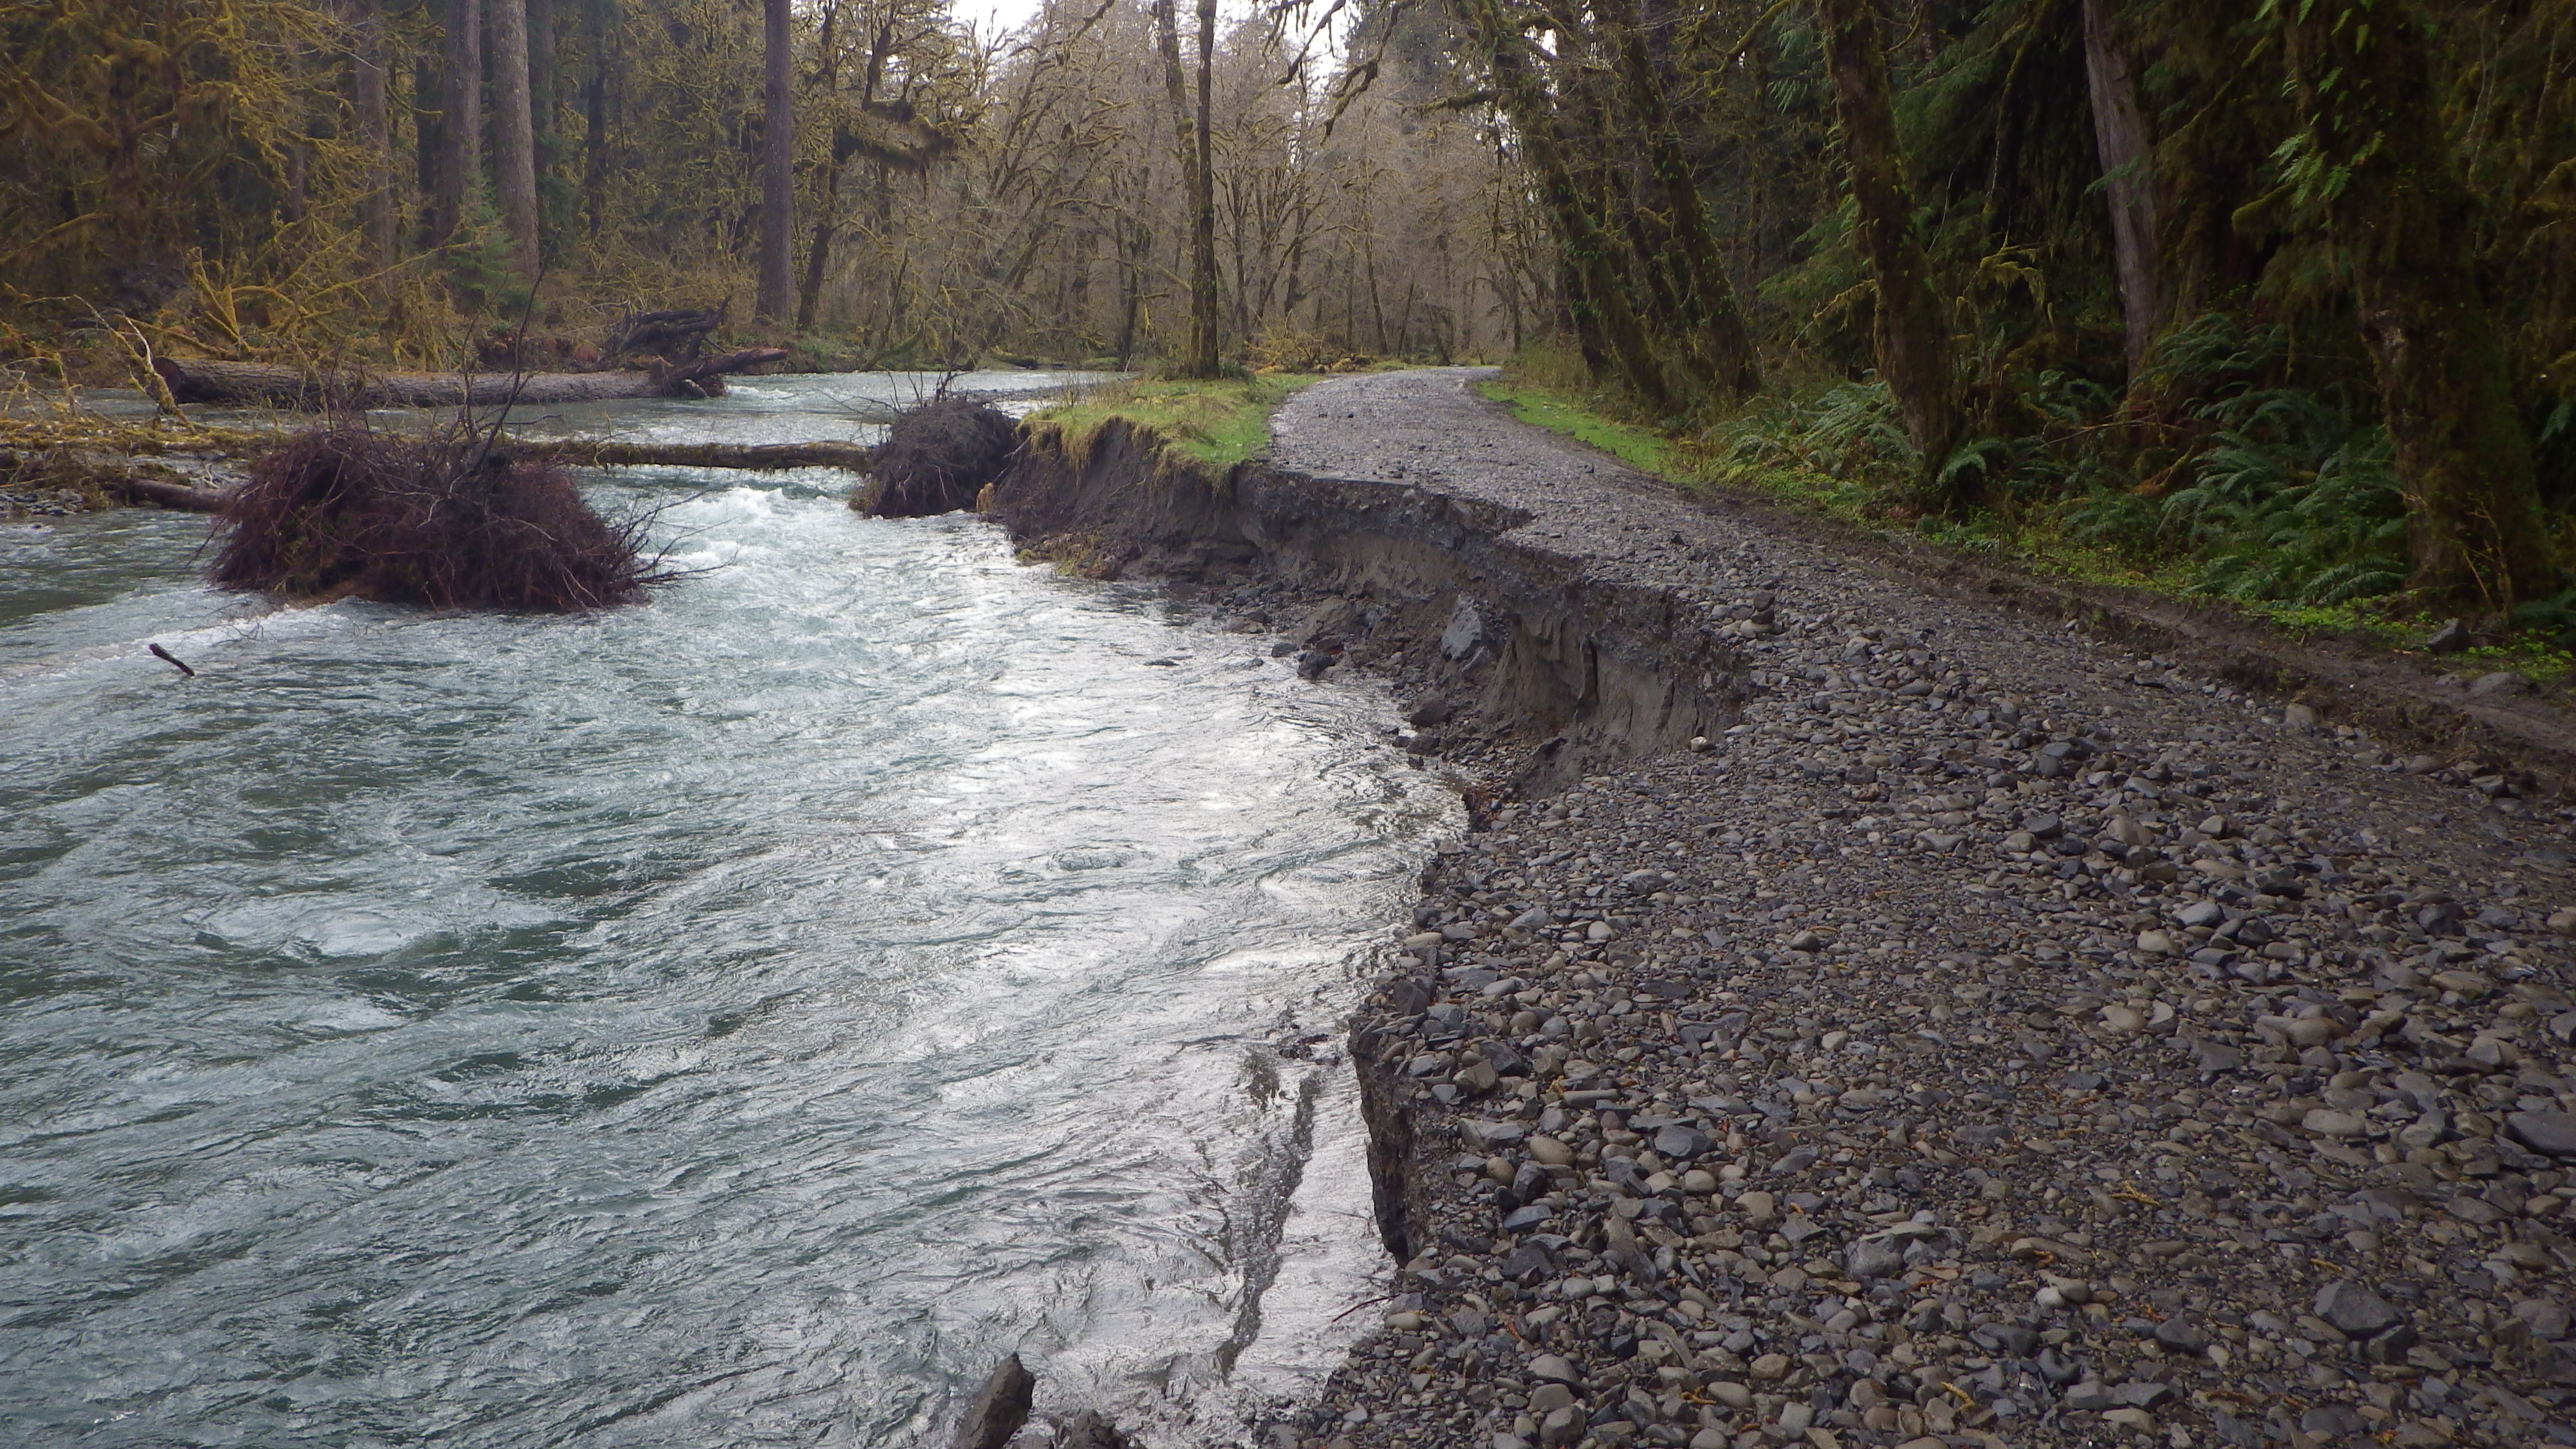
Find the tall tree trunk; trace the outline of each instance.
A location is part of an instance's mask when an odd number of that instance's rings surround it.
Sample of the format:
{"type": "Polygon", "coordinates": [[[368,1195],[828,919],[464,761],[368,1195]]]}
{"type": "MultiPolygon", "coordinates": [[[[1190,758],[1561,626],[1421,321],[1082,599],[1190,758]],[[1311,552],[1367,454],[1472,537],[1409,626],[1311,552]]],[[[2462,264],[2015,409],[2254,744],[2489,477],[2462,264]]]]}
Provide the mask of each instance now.
{"type": "Polygon", "coordinates": [[[1857,216],[1857,238],[1876,285],[1875,336],[1877,362],[1927,476],[1937,473],[1958,439],[1960,420],[1949,325],[1931,276],[1927,252],[1914,224],[1912,196],[1895,128],[1884,51],[1872,0],[1816,0],[1857,216]]]}
{"type": "Polygon", "coordinates": [[[2502,609],[2551,590],[2556,574],[2539,501],[2532,444],[2515,407],[2506,360],[2483,300],[2473,263],[2476,204],[2464,185],[2441,117],[2430,60],[2438,41],[2410,0],[2316,0],[2280,7],[2280,21],[2312,163],[2340,183],[2320,194],[2339,259],[2350,275],[2364,340],[2372,354],[2400,479],[2408,498],[2415,587],[2434,599],[2502,609]]]}
{"type": "Polygon", "coordinates": [[[1212,72],[1216,36],[1217,0],[1197,0],[1199,63],[1195,146],[1193,244],[1193,343],[1190,372],[1199,377],[1214,378],[1220,372],[1219,321],[1219,288],[1215,226],[1216,214],[1212,157],[1212,72]]]}
{"type": "Polygon", "coordinates": [[[765,122],[757,315],[772,324],[787,321],[792,301],[793,194],[792,189],[793,125],[791,102],[790,0],[764,0],[765,122]]]}
{"type": "Polygon", "coordinates": [[[2137,98],[2137,82],[2133,58],[2117,28],[2111,0],[2081,0],[2089,96],[2100,163],[2106,179],[2117,281],[2124,313],[2126,359],[2133,384],[2162,318],[2163,298],[2156,242],[2156,215],[2152,182],[2146,171],[2148,141],[2137,98]]]}
{"type": "Polygon", "coordinates": [[[587,230],[596,237],[604,224],[608,167],[609,92],[615,64],[610,53],[611,11],[617,0],[583,0],[584,42],[588,64],[583,95],[584,133],[583,210],[587,230]]]}
{"type": "Polygon", "coordinates": [[[562,146],[561,111],[567,92],[561,81],[558,46],[558,12],[555,0],[527,0],[531,110],[534,135],[534,174],[538,199],[540,243],[548,254],[559,254],[571,220],[567,210],[569,198],[561,180],[562,146]]]}
{"type": "MultiPolygon", "coordinates": [[[[1184,368],[1195,375],[1199,369],[1199,332],[1197,313],[1197,207],[1206,177],[1187,93],[1187,84],[1181,57],[1175,0],[1151,0],[1150,8],[1155,27],[1157,47],[1161,57],[1167,101],[1174,125],[1177,155],[1183,174],[1185,198],[1192,209],[1192,326],[1184,368]]],[[[1208,256],[1213,259],[1212,231],[1208,256]]]]}
{"type": "Polygon", "coordinates": [[[447,0],[442,18],[445,27],[443,93],[440,126],[442,144],[432,230],[440,243],[453,239],[474,200],[481,169],[482,91],[481,0],[447,0]]]}
{"type": "Polygon", "coordinates": [[[436,51],[422,50],[414,55],[414,183],[422,204],[416,220],[418,247],[433,248],[444,238],[440,213],[444,192],[443,181],[446,143],[441,112],[432,103],[443,103],[443,80],[436,51]]]}
{"type": "Polygon", "coordinates": [[[1587,360],[1598,369],[1606,352],[1631,390],[1658,413],[1672,410],[1667,379],[1619,278],[1612,242],[1588,209],[1556,134],[1547,93],[1531,70],[1526,41],[1493,0],[1457,0],[1460,14],[1493,78],[1498,104],[1515,129],[1557,241],[1566,282],[1566,302],[1587,360]]]}
{"type": "Polygon", "coordinates": [[[487,0],[491,24],[496,188],[504,225],[510,234],[513,265],[523,279],[534,280],[540,267],[540,243],[535,176],[534,130],[531,103],[526,0],[487,0]]]}
{"type": "Polygon", "coordinates": [[[1650,165],[1666,206],[1675,243],[1674,269],[1683,285],[1684,327],[1694,334],[1697,346],[1718,384],[1740,398],[1761,386],[1759,363],[1742,310],[1726,273],[1721,250],[1639,26],[1634,0],[1599,0],[1595,7],[1615,39],[1623,82],[1646,134],[1650,165]]]}
{"type": "Polygon", "coordinates": [[[799,333],[810,333],[815,327],[819,309],[819,297],[828,273],[830,253],[837,230],[837,194],[839,174],[836,166],[827,182],[821,213],[815,220],[796,308],[795,330],[799,333]]]}
{"type": "Polygon", "coordinates": [[[391,128],[384,18],[377,0],[356,0],[352,9],[352,110],[362,153],[363,179],[358,208],[359,231],[368,268],[388,266],[394,257],[391,128]]]}

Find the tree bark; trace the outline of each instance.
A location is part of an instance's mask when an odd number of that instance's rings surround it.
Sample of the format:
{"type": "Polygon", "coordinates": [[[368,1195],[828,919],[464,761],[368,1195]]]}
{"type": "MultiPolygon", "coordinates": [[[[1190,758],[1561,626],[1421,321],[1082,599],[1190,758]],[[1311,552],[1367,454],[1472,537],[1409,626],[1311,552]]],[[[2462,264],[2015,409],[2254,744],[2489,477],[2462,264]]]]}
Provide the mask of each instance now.
{"type": "Polygon", "coordinates": [[[583,0],[584,43],[588,67],[583,94],[584,128],[583,208],[585,224],[590,234],[596,236],[605,223],[608,134],[609,94],[614,65],[610,53],[610,12],[617,0],[583,0]]]}
{"type": "Polygon", "coordinates": [[[441,157],[432,231],[440,244],[453,239],[471,207],[481,168],[482,93],[481,0],[447,0],[442,19],[445,27],[443,97],[440,119],[441,157]]]}
{"type": "Polygon", "coordinates": [[[2409,507],[2414,587],[2433,600],[2502,609],[2551,591],[2557,575],[2539,500],[2532,443],[2516,410],[2506,359],[2482,297],[2474,266],[2476,204],[2463,181],[2439,114],[2431,63],[2437,39],[2408,0],[2318,0],[2280,7],[2280,22],[2305,132],[2303,165],[2336,184],[2314,183],[2339,260],[2348,271],[2409,507]]]}
{"type": "Polygon", "coordinates": [[[1646,134],[1651,168],[1666,205],[1677,252],[1674,269],[1682,286],[1683,328],[1695,341],[1716,383],[1739,398],[1760,389],[1760,365],[1740,305],[1726,273],[1721,250],[1638,23],[1634,0],[1599,0],[1596,5],[1615,41],[1623,80],[1646,134]]]}
{"type": "Polygon", "coordinates": [[[1895,127],[1885,57],[1871,0],[1815,0],[1857,214],[1857,241],[1875,282],[1874,332],[1878,364],[1927,479],[1936,476],[1958,439],[1960,421],[1949,324],[1931,277],[1928,255],[1913,220],[1913,200],[1895,127]]]}
{"type": "Polygon", "coordinates": [[[364,182],[358,206],[358,221],[367,267],[380,269],[390,264],[394,255],[393,177],[389,97],[383,14],[377,0],[355,0],[351,17],[353,37],[352,58],[352,109],[363,154],[364,182]]]}
{"type": "Polygon", "coordinates": [[[540,242],[535,175],[535,154],[527,23],[527,0],[487,0],[491,24],[496,187],[503,223],[510,235],[512,264],[523,280],[534,280],[540,268],[540,242]]]}
{"type": "Polygon", "coordinates": [[[561,182],[562,144],[560,116],[566,92],[560,80],[558,53],[558,13],[555,0],[527,0],[527,18],[531,112],[534,140],[534,170],[541,255],[559,256],[570,219],[567,213],[568,196],[561,182]]]}
{"type": "Polygon", "coordinates": [[[1619,374],[1642,401],[1659,413],[1671,411],[1671,394],[1665,375],[1617,274],[1611,242],[1587,207],[1558,140],[1544,87],[1532,73],[1523,38],[1501,12],[1495,0],[1457,0],[1462,18],[1493,78],[1498,103],[1514,127],[1555,233],[1566,282],[1567,302],[1581,347],[1596,368],[1604,354],[1617,362],[1619,374]]]}
{"type": "MultiPolygon", "coordinates": [[[[1183,174],[1184,193],[1192,214],[1192,325],[1184,370],[1197,375],[1199,363],[1197,210],[1205,178],[1181,57],[1175,0],[1151,0],[1150,6],[1164,78],[1166,96],[1174,128],[1177,158],[1183,174]]],[[[1213,260],[1212,234],[1208,256],[1213,260]]]]}
{"type": "Polygon", "coordinates": [[[1221,370],[1219,335],[1219,290],[1212,146],[1212,72],[1216,36],[1217,0],[1198,0],[1199,65],[1195,144],[1193,246],[1193,325],[1192,373],[1198,377],[1215,378],[1221,370]]]}
{"type": "Polygon", "coordinates": [[[176,400],[184,403],[261,404],[311,411],[382,407],[490,406],[510,402],[532,405],[647,397],[712,397],[725,392],[724,375],[785,359],[787,352],[774,348],[750,348],[680,366],[641,371],[511,374],[317,372],[273,365],[156,357],[153,365],[176,400]]]}
{"type": "Polygon", "coordinates": [[[791,104],[790,0],[764,0],[765,119],[757,313],[762,320],[777,325],[788,321],[792,304],[793,160],[793,120],[791,104]]]}
{"type": "Polygon", "coordinates": [[[2111,0],[2081,0],[2088,88],[2098,153],[2107,186],[2117,282],[2124,312],[2126,361],[2132,382],[2139,376],[2148,349],[2162,320],[2163,291],[2156,245],[2156,207],[2151,177],[2146,172],[2148,141],[2138,102],[2134,61],[2116,27],[2111,0]]]}

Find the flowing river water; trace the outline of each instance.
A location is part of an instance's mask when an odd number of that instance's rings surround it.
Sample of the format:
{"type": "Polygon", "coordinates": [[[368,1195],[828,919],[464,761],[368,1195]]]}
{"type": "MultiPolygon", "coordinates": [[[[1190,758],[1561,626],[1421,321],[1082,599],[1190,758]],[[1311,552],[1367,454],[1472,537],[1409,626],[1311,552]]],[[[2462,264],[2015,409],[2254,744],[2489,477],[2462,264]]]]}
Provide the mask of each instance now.
{"type": "MultiPolygon", "coordinates": [[[[1356,1112],[1338,1033],[1365,941],[1396,916],[1455,803],[1384,744],[1385,702],[1356,687],[1304,685],[1265,647],[1148,594],[1024,568],[984,523],[859,519],[835,497],[845,478],[633,471],[588,485],[609,510],[656,505],[676,562],[709,570],[636,606],[584,618],[433,614],[354,602],[280,612],[200,585],[201,520],[140,510],[0,529],[0,1440],[19,1445],[938,1445],[996,1358],[1017,1349],[1040,1376],[1040,1412],[1099,1407],[1170,1442],[1229,1442],[1247,1404],[1309,1385],[1339,1358],[1378,1270],[1356,1112]],[[144,652],[154,641],[197,668],[190,680],[144,652]]],[[[535,423],[676,440],[865,437],[845,398],[900,394],[902,378],[748,379],[717,403],[627,403],[535,423]]]]}

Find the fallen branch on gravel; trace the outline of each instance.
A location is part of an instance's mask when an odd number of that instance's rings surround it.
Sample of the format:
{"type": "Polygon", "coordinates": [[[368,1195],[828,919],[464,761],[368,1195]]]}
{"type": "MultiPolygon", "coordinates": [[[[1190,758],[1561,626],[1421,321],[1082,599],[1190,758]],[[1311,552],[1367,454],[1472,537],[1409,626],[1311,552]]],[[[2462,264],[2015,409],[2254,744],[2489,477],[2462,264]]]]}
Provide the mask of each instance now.
{"type": "Polygon", "coordinates": [[[275,406],[308,411],[402,407],[544,405],[650,397],[701,398],[723,395],[726,375],[783,360],[788,354],[781,348],[750,348],[683,364],[638,371],[527,374],[381,373],[312,370],[264,364],[161,358],[152,364],[177,402],[275,406]]]}
{"type": "Polygon", "coordinates": [[[562,469],[494,448],[467,430],[416,440],[337,425],[308,432],[253,464],[249,482],[228,497],[222,516],[227,535],[211,573],[217,585],[311,601],[355,597],[444,608],[469,607],[578,611],[630,600],[650,585],[678,577],[641,559],[638,543],[650,516],[611,523],[589,507],[562,469]]]}

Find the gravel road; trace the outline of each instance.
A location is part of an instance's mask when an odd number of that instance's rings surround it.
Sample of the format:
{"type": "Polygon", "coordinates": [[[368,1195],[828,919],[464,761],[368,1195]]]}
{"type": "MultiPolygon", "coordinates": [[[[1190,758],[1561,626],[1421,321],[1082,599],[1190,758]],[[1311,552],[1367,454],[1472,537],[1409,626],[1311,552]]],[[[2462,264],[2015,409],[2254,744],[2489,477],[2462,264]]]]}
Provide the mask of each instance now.
{"type": "MultiPolygon", "coordinates": [[[[1695,747],[1495,810],[1440,863],[1355,1033],[1411,1107],[1430,1204],[1374,1334],[1310,1415],[1265,1431],[1284,1446],[1858,1445],[2576,1443],[2567,1271],[2576,1265],[2576,1083],[2566,938],[2576,930],[2567,812],[2478,761],[2394,755],[2369,738],[2048,621],[1928,596],[1858,558],[1692,501],[1593,452],[1510,420],[1454,369],[1333,379],[1298,395],[1276,419],[1276,460],[1324,476],[1395,481],[1524,510],[1515,539],[1685,599],[1693,626],[1732,635],[1754,690],[1738,722],[1695,747]]],[[[1507,722],[1463,720],[1442,741],[1450,756],[1499,779],[1513,749],[1507,722]]],[[[1438,661],[1392,660],[1400,684],[1434,689],[1438,661]]]]}

